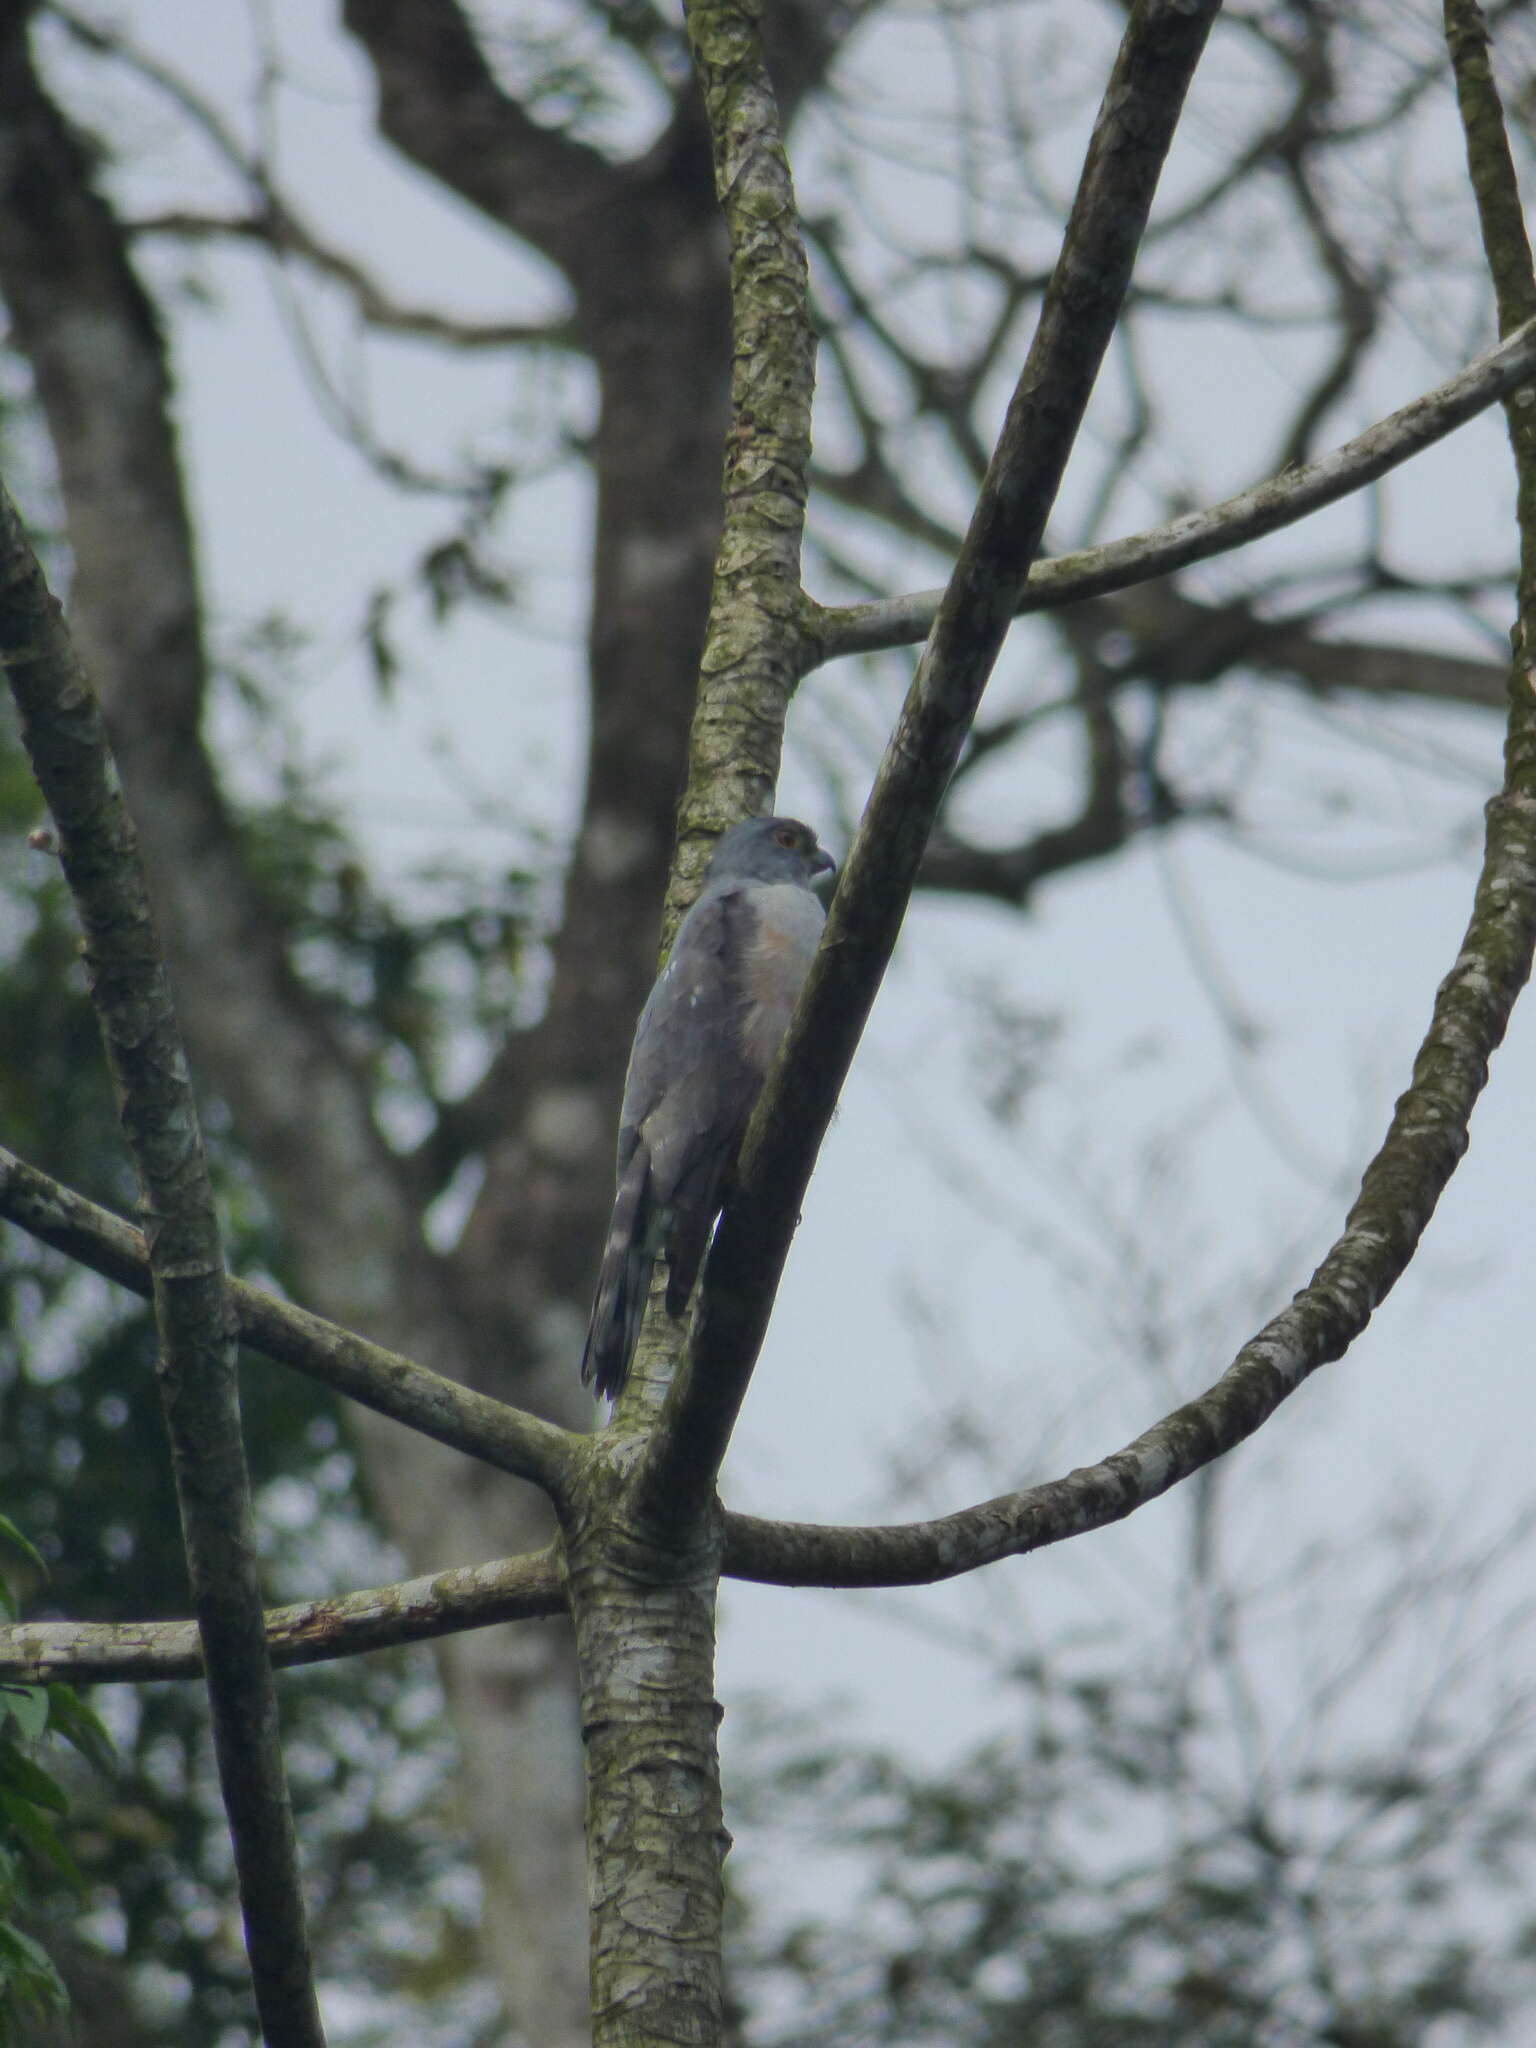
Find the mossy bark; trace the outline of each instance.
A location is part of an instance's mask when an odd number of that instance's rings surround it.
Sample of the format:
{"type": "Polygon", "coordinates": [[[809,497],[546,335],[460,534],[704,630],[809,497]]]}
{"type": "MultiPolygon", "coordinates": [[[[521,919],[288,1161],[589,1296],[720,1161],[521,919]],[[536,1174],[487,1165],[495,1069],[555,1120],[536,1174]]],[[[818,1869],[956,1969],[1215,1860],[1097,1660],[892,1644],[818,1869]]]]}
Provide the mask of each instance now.
{"type": "Polygon", "coordinates": [[[684,854],[668,911],[674,920],[693,892],[710,842],[723,826],[770,808],[778,777],[786,712],[804,662],[800,565],[809,472],[815,345],[808,309],[808,273],[778,114],[760,38],[761,7],[752,0],[696,0],[687,9],[688,30],[710,127],[716,189],[729,233],[732,322],[731,413],[724,463],[724,525],[715,570],[682,814],[684,854]]]}
{"type": "Polygon", "coordinates": [[[715,1610],[721,1550],[719,1514],[708,1516],[683,1543],[660,1543],[623,1509],[621,1465],[611,1450],[594,1453],[583,1504],[567,1523],[567,1583],[577,1642],[587,1783],[587,1830],[594,2048],[716,2048],[723,2018],[723,1863],[726,1850],[716,1740],[720,1712],[714,1693],[715,1610]]]}

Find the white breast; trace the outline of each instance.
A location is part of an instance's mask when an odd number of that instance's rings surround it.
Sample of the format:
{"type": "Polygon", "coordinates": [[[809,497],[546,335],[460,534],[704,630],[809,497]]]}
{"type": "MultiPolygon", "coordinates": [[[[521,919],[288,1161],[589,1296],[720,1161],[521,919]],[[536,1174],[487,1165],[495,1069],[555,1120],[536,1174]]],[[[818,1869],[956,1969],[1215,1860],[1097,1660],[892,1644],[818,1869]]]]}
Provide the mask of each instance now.
{"type": "Polygon", "coordinates": [[[744,1048],[753,1065],[765,1074],[778,1050],[821,936],[826,917],[820,902],[807,889],[793,884],[759,885],[752,890],[753,934],[742,963],[742,989],[747,1003],[742,1027],[744,1048]]]}

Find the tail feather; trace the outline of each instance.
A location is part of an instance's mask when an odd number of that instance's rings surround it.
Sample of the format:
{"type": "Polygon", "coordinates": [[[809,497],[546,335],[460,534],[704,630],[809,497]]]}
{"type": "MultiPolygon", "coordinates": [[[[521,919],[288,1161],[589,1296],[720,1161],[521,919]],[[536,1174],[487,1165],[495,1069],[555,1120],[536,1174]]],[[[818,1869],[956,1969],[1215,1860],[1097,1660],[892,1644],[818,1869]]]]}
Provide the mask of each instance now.
{"type": "Polygon", "coordinates": [[[665,1246],[668,1262],[667,1312],[674,1320],[684,1315],[711,1237],[721,1202],[722,1186],[735,1145],[735,1137],[700,1152],[688,1172],[679,1182],[672,1201],[665,1246]]]}
{"type": "Polygon", "coordinates": [[[619,1184],[597,1285],[582,1359],[581,1376],[601,1396],[615,1401],[626,1383],[647,1300],[651,1273],[660,1246],[654,1240],[654,1207],[649,1154],[643,1142],[637,1147],[619,1184]]]}

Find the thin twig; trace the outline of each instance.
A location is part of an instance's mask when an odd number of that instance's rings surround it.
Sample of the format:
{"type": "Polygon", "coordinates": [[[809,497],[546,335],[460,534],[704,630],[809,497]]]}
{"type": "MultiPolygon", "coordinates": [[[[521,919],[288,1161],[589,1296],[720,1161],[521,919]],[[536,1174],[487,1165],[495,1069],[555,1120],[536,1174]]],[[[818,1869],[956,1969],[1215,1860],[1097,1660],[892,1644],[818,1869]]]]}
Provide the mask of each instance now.
{"type": "MultiPolygon", "coordinates": [[[[1536,323],[1526,323],[1457,374],[1331,452],[1302,467],[1284,471],[1219,504],[1103,546],[1035,562],[1015,612],[1020,616],[1130,587],[1237,548],[1294,523],[1388,473],[1536,377],[1536,323]]],[[[932,628],[943,593],[932,589],[874,603],[814,608],[807,629],[813,668],[835,658],[920,643],[932,628]]]]}
{"type": "Polygon", "coordinates": [[[279,258],[291,258],[349,294],[359,320],[367,327],[434,343],[468,353],[524,347],[574,350],[578,341],[571,321],[481,321],[449,315],[429,306],[411,305],[396,298],[356,259],[326,242],[296,214],[288,202],[269,195],[260,210],[245,214],[213,214],[182,208],[130,219],[123,224],[129,238],[257,245],[279,258]]]}

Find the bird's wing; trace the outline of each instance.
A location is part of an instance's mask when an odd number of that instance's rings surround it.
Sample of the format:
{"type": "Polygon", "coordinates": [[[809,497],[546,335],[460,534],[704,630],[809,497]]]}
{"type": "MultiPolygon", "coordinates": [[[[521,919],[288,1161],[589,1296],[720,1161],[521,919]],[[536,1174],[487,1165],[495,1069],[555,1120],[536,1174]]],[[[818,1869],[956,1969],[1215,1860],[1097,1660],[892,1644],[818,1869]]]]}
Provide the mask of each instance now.
{"type": "Polygon", "coordinates": [[[663,1251],[668,1259],[667,1310],[675,1319],[685,1310],[719,1210],[726,1179],[767,1070],[772,1064],[820,935],[825,913],[809,888],[799,884],[722,878],[708,886],[681,924],[671,955],[640,1016],[627,1073],[619,1139],[618,1188],[582,1368],[602,1393],[615,1397],[627,1377],[655,1260],[663,1251]]]}
{"type": "Polygon", "coordinates": [[[655,1260],[664,1250],[669,1260],[668,1310],[675,1316],[685,1308],[719,1203],[720,1184],[755,1097],[757,1078],[741,1052],[741,963],[753,916],[741,886],[707,889],[687,915],[637,1026],[626,1082],[618,1146],[618,1187],[583,1359],[583,1376],[612,1399],[627,1376],[655,1260]]]}
{"type": "Polygon", "coordinates": [[[663,1239],[669,1265],[667,1311],[677,1317],[686,1306],[720,1201],[722,1182],[751,1110],[760,1079],[743,1048],[743,965],[756,922],[751,889],[735,884],[708,890],[689,913],[638,1031],[630,1070],[639,1138],[649,1148],[654,1195],[664,1215],[663,1239]]]}

